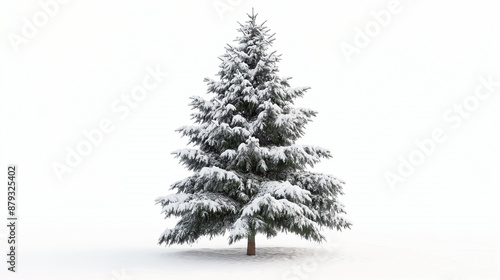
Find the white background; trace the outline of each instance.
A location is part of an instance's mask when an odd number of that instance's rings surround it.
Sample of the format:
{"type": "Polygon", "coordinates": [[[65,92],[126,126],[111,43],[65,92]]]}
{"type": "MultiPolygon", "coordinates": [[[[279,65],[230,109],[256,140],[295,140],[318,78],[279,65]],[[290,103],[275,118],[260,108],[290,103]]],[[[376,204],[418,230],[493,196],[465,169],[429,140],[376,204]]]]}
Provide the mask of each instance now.
{"type": "MultiPolygon", "coordinates": [[[[67,1],[35,34],[16,47],[11,43],[12,33],[21,36],[25,17],[33,23],[33,16],[43,10],[38,1],[11,1],[0,1],[1,92],[0,99],[1,146],[0,151],[1,181],[6,184],[6,165],[12,163],[18,164],[19,274],[7,273],[5,261],[0,266],[2,279],[116,279],[116,272],[125,269],[132,279],[189,279],[199,274],[206,278],[228,276],[249,277],[264,268],[264,279],[321,279],[337,275],[346,279],[412,279],[491,279],[500,277],[499,220],[499,87],[454,128],[442,115],[471,96],[483,77],[499,81],[499,3],[494,1],[401,1],[398,13],[359,52],[347,58],[341,48],[342,44],[355,45],[356,28],[363,30],[374,19],[371,13],[387,9],[388,1],[285,1],[67,1]],[[154,199],[168,193],[169,184],[190,175],[169,153],[186,146],[187,140],[173,130],[190,123],[189,96],[206,94],[203,77],[215,77],[224,47],[237,36],[237,21],[244,22],[253,7],[276,35],[274,47],[282,56],[280,74],[293,77],[292,86],[311,86],[311,91],[297,103],[320,112],[299,143],[318,145],[332,150],[334,158],[316,166],[315,171],[332,174],[346,181],[345,194],[341,199],[354,226],[341,234],[325,231],[329,246],[339,249],[322,262],[310,255],[324,249],[289,234],[266,240],[263,235],[257,237],[257,257],[250,260],[245,256],[244,241],[228,247],[225,237],[201,241],[191,246],[157,247],[157,239],[164,229],[175,224],[174,220],[164,220],[154,199]],[[429,137],[436,128],[444,129],[446,138],[405,181],[391,188],[384,177],[387,172],[397,173],[401,157],[406,158],[418,148],[415,142],[429,137]],[[65,163],[68,148],[73,149],[84,139],[83,132],[98,128],[99,122],[109,117],[114,127],[81,163],[59,180],[53,168],[54,162],[65,163]],[[169,72],[169,76],[123,119],[111,109],[111,103],[126,95],[148,75],[147,66],[169,72]],[[312,262],[306,275],[286,274],[293,265],[304,265],[305,260],[312,262]],[[226,5],[227,10],[217,11],[213,4],[226,5]]],[[[6,186],[1,193],[2,218],[6,213],[6,186]]],[[[0,236],[4,256],[7,232],[2,225],[0,236]]]]}

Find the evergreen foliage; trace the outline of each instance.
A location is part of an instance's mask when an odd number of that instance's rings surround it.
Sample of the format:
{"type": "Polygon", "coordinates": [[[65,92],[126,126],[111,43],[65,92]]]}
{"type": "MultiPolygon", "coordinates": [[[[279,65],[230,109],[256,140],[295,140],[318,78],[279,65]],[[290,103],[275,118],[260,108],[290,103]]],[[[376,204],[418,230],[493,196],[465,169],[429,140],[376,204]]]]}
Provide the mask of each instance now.
{"type": "Polygon", "coordinates": [[[238,30],[241,34],[235,46],[227,46],[225,54],[221,56],[221,62],[217,80],[205,79],[208,87],[209,100],[197,96],[191,98],[192,116],[196,125],[182,127],[177,130],[197,148],[178,150],[172,153],[194,174],[189,177],[175,183],[170,187],[177,193],[157,198],[156,202],[162,206],[162,211],[167,217],[176,216],[181,218],[174,228],[166,230],[159,238],[159,243],[172,244],[192,243],[203,236],[213,237],[229,232],[229,244],[244,238],[253,238],[258,232],[272,238],[279,232],[292,232],[310,240],[319,241],[324,239],[320,232],[321,227],[340,230],[350,227],[350,223],[341,215],[346,213],[339,200],[344,182],[332,176],[306,171],[322,159],[331,158],[330,150],[314,146],[294,144],[303,135],[305,126],[317,113],[310,109],[294,107],[294,100],[304,95],[308,87],[291,88],[288,81],[292,78],[279,76],[277,65],[281,57],[269,49],[275,40],[264,23],[258,25],[253,12],[246,24],[241,24],[238,30]]]}

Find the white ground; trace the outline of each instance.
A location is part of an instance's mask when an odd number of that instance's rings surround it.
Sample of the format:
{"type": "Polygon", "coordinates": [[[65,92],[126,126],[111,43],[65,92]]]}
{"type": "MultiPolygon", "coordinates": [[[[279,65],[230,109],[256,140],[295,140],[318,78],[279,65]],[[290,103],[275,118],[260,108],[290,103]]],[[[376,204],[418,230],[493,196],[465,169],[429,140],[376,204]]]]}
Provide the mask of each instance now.
{"type": "Polygon", "coordinates": [[[19,271],[15,278],[2,267],[1,279],[107,279],[124,280],[161,279],[353,279],[500,279],[500,248],[497,236],[474,234],[459,234],[362,233],[354,231],[342,233],[332,233],[329,237],[329,242],[322,245],[306,242],[287,235],[268,240],[261,237],[257,239],[257,256],[249,257],[245,255],[244,242],[232,246],[224,245],[222,238],[211,241],[205,240],[192,246],[177,246],[173,248],[158,247],[153,245],[142,247],[107,247],[90,249],[66,250],[62,248],[52,251],[37,252],[21,250],[19,271]]]}

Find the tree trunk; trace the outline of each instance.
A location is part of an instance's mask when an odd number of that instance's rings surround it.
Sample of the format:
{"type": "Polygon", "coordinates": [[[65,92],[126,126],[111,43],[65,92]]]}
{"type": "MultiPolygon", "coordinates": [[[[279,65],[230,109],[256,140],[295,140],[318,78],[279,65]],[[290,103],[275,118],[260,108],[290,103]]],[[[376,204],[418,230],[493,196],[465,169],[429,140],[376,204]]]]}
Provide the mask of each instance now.
{"type": "Polygon", "coordinates": [[[255,234],[252,234],[248,236],[247,253],[247,255],[252,256],[256,254],[255,239],[255,234]]]}

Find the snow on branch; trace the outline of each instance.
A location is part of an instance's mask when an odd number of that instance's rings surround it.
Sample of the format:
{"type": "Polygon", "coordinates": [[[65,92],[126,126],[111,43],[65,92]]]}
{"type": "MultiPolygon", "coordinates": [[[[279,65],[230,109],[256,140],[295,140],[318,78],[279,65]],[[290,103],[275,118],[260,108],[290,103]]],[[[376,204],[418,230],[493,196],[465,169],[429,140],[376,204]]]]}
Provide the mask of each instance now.
{"type": "Polygon", "coordinates": [[[303,215],[303,211],[301,207],[295,203],[291,202],[286,199],[278,199],[274,198],[270,193],[264,193],[257,197],[249,204],[244,207],[242,211],[242,216],[251,216],[260,211],[264,208],[269,212],[271,218],[274,216],[282,215],[299,216],[303,215]]]}
{"type": "Polygon", "coordinates": [[[329,150],[320,147],[305,145],[289,145],[291,146],[286,146],[266,148],[261,148],[262,157],[275,164],[280,162],[289,163],[302,166],[307,165],[313,166],[315,164],[319,162],[321,158],[330,158],[331,154],[329,150]]]}
{"type": "Polygon", "coordinates": [[[231,180],[235,182],[242,183],[240,179],[234,172],[225,170],[217,167],[205,167],[201,169],[199,173],[198,173],[201,178],[207,178],[221,180],[231,180]]]}
{"type": "Polygon", "coordinates": [[[296,185],[292,185],[290,182],[286,181],[269,181],[271,182],[266,182],[262,185],[263,191],[271,194],[277,197],[290,199],[294,201],[298,201],[302,203],[306,202],[311,200],[309,191],[303,189],[296,185]]]}
{"type": "Polygon", "coordinates": [[[304,125],[308,122],[312,120],[311,117],[316,116],[316,112],[312,110],[304,108],[292,108],[288,113],[280,114],[277,117],[274,124],[278,127],[284,127],[288,130],[297,131],[301,130],[304,125]]]}
{"type": "Polygon", "coordinates": [[[221,123],[213,121],[209,123],[204,123],[198,126],[184,126],[176,130],[181,133],[183,137],[186,136],[190,139],[189,143],[201,144],[205,144],[209,145],[213,147],[221,147],[224,140],[235,139],[233,140],[244,139],[250,137],[251,133],[247,129],[240,127],[231,127],[226,123],[221,123]]]}
{"type": "Polygon", "coordinates": [[[309,172],[297,172],[295,173],[289,174],[287,180],[294,184],[300,185],[303,188],[308,190],[314,194],[319,194],[326,197],[330,196],[335,197],[339,194],[343,194],[342,187],[345,182],[331,175],[309,172]]]}
{"type": "Polygon", "coordinates": [[[302,97],[306,91],[310,89],[310,87],[304,86],[302,87],[300,87],[288,88],[286,92],[289,98],[291,99],[299,97],[302,97]]]}
{"type": "Polygon", "coordinates": [[[204,167],[211,166],[218,164],[218,162],[210,155],[198,149],[190,149],[186,148],[184,149],[180,149],[172,152],[172,154],[188,167],[189,170],[198,170],[204,167]]]}
{"type": "Polygon", "coordinates": [[[167,217],[174,215],[179,216],[187,214],[194,214],[198,211],[205,211],[214,213],[223,211],[233,213],[237,211],[237,203],[231,199],[220,194],[204,192],[206,193],[189,194],[179,193],[157,198],[156,202],[162,204],[162,213],[165,213],[167,217]]]}

